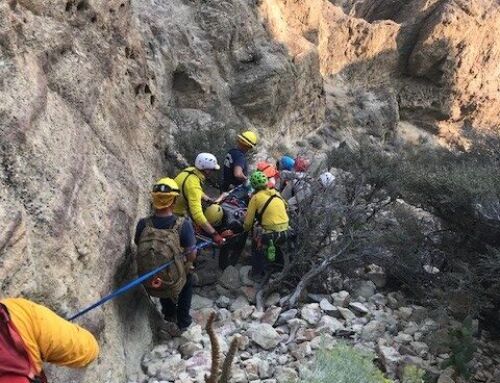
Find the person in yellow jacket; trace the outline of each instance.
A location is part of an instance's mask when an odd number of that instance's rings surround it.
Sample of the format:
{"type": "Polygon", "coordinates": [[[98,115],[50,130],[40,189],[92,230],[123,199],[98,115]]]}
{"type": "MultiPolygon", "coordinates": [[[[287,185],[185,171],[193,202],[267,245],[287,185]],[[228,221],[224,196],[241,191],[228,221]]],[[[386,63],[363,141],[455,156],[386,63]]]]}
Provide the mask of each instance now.
{"type": "Polygon", "coordinates": [[[87,366],[96,359],[99,353],[99,346],[94,336],[87,330],[62,318],[49,309],[43,306],[22,298],[7,298],[0,301],[0,383],[16,383],[36,381],[35,377],[41,382],[46,381],[43,372],[43,361],[63,366],[82,368],[87,366]]]}
{"type": "Polygon", "coordinates": [[[278,256],[277,261],[283,262],[283,253],[281,247],[289,238],[289,220],[286,203],[277,191],[268,187],[268,179],[262,171],[254,171],[250,177],[250,182],[252,186],[256,191],[250,201],[244,223],[244,231],[248,232],[253,229],[252,244],[252,271],[250,276],[254,281],[259,282],[264,278],[266,271],[267,261],[275,261],[274,256],[269,252],[273,248],[278,256]],[[258,226],[254,227],[256,221],[258,226]]]}
{"type": "Polygon", "coordinates": [[[178,174],[175,181],[180,188],[180,195],[176,202],[174,210],[174,214],[179,215],[187,215],[210,236],[217,245],[221,245],[224,241],[223,237],[214,229],[205,216],[202,205],[202,200],[213,201],[203,192],[202,184],[207,176],[212,172],[220,169],[215,156],[209,153],[200,153],[196,158],[194,167],[188,167],[178,174]]]}

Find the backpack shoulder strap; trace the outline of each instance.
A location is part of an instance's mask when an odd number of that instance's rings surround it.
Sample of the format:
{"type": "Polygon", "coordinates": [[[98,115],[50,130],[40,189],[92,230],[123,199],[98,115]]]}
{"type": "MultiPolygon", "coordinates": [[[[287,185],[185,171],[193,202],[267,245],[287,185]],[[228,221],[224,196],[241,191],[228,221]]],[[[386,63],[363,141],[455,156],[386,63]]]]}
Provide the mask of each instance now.
{"type": "Polygon", "coordinates": [[[259,224],[263,224],[262,223],[261,221],[266,210],[272,201],[272,200],[276,198],[281,198],[276,194],[275,194],[268,198],[263,207],[256,215],[256,218],[259,224]]]}
{"type": "Polygon", "coordinates": [[[173,226],[172,225],[172,230],[176,230],[176,231],[180,232],[185,221],[185,217],[179,216],[181,217],[176,217],[176,220],[173,226]]]}

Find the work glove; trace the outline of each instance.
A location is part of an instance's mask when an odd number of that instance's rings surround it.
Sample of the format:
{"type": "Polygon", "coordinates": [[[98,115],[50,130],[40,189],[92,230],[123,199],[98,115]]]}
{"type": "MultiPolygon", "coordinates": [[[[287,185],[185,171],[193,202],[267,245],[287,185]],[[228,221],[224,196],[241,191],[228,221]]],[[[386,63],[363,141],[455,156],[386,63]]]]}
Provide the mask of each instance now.
{"type": "Polygon", "coordinates": [[[224,244],[225,240],[220,234],[216,232],[216,233],[213,234],[212,237],[213,242],[218,246],[220,246],[224,244]]]}

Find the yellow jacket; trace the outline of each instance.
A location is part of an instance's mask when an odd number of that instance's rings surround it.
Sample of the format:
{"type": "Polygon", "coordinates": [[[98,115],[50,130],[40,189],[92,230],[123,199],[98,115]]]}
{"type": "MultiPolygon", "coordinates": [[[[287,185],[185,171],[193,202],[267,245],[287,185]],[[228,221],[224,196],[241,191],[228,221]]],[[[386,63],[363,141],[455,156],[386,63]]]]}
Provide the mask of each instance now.
{"type": "Polygon", "coordinates": [[[47,308],[25,299],[17,298],[8,298],[0,302],[6,306],[12,321],[24,343],[38,375],[42,370],[43,361],[71,367],[85,367],[97,358],[99,351],[98,343],[90,332],[65,320],[47,308]]]}
{"type": "Polygon", "coordinates": [[[257,192],[253,195],[250,201],[244,223],[244,230],[248,231],[252,229],[257,213],[260,213],[269,198],[275,195],[277,196],[270,202],[261,218],[261,226],[267,231],[279,232],[287,230],[289,227],[289,218],[286,209],[286,203],[275,189],[265,189],[257,192]]]}
{"type": "Polygon", "coordinates": [[[206,224],[207,220],[203,213],[202,202],[202,197],[204,193],[202,187],[202,183],[205,179],[203,173],[194,167],[188,167],[178,174],[175,180],[180,189],[180,195],[177,199],[176,205],[174,209],[174,214],[182,216],[188,214],[197,225],[201,225],[206,224]]]}

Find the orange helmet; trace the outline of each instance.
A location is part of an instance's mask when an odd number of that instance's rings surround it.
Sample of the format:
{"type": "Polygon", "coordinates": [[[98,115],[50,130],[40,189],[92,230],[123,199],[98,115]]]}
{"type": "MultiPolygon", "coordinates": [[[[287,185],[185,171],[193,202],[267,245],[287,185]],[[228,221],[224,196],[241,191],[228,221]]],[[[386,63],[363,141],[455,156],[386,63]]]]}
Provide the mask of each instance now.
{"type": "Polygon", "coordinates": [[[275,177],[279,175],[279,173],[276,167],[265,161],[262,161],[257,163],[257,170],[259,170],[265,174],[268,178],[275,177]]]}

